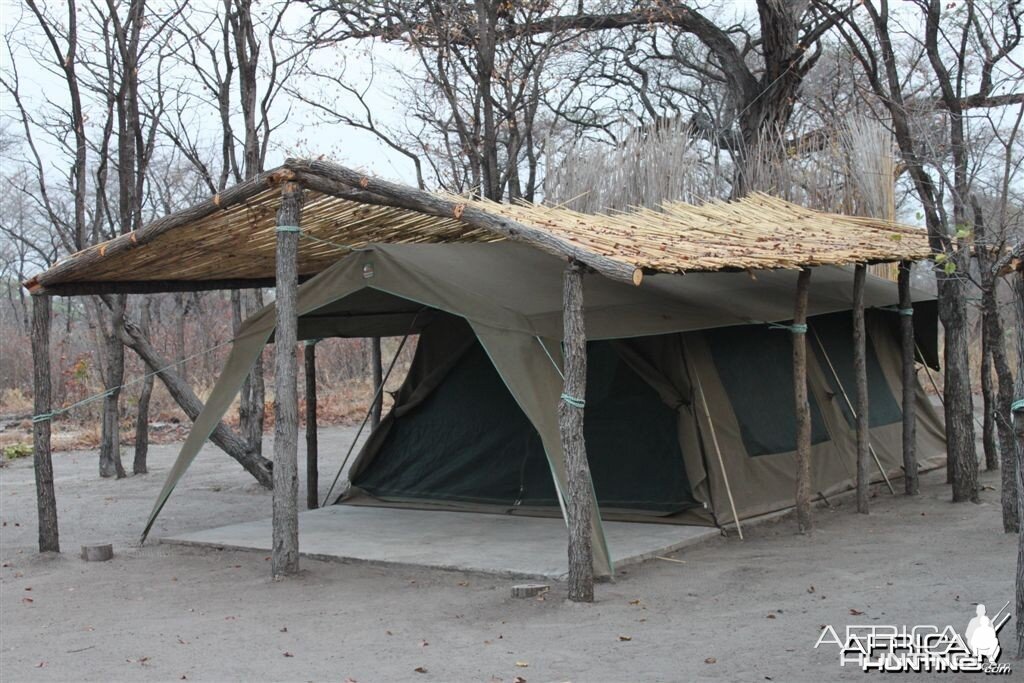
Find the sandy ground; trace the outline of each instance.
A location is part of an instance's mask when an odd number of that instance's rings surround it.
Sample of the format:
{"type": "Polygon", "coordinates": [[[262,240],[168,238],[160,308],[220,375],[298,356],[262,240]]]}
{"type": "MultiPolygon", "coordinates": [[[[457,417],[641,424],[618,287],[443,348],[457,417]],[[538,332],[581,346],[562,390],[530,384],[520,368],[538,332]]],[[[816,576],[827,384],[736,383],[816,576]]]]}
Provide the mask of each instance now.
{"type": "MultiPolygon", "coordinates": [[[[863,680],[863,672],[839,669],[836,649],[812,649],[823,624],[953,624],[962,630],[979,600],[995,608],[1012,598],[1017,541],[1001,532],[997,475],[983,474],[983,504],[951,504],[940,472],[927,475],[917,500],[877,493],[870,517],[856,515],[849,501],[816,512],[817,531],[810,537],[796,536],[791,518],[747,528],[747,541],[721,538],[673,555],[686,563],[655,560],[620,573],[615,583],[599,585],[595,605],[569,604],[561,584],[543,599],[515,600],[508,597],[512,581],[440,571],[414,571],[303,560],[301,577],[276,583],[269,580],[269,560],[263,554],[163,546],[135,547],[137,536],[177,449],[174,445],[153,447],[151,474],[118,481],[97,479],[94,452],[61,453],[54,456],[63,555],[50,557],[37,555],[33,471],[27,458],[0,471],[0,681],[138,680],[419,681],[682,681],[686,680],[773,681],[863,680]],[[117,557],[109,563],[84,563],[76,555],[81,543],[113,541],[117,557]]],[[[165,509],[153,536],[269,516],[271,499],[229,458],[210,448],[202,454],[165,509]]],[[[329,479],[353,433],[349,429],[323,430],[324,479],[329,479]]],[[[1001,633],[1007,647],[1014,627],[1013,621],[1001,633]]]]}

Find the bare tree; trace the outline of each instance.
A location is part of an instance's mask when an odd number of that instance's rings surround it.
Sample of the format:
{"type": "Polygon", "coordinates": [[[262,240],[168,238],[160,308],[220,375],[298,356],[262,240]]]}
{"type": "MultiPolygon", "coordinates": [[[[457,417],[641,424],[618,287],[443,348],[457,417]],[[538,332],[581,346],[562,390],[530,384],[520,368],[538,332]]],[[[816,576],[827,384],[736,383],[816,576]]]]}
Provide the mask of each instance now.
{"type": "Polygon", "coordinates": [[[884,105],[891,120],[898,148],[923,212],[936,262],[940,313],[945,335],[945,412],[949,455],[953,467],[953,501],[978,501],[978,464],[974,449],[973,403],[968,361],[967,296],[970,244],[968,207],[970,194],[966,110],[1001,105],[1014,98],[995,97],[994,75],[1021,40],[1021,8],[1012,8],[1005,20],[998,19],[999,6],[967,1],[962,11],[952,17],[938,0],[916,3],[906,10],[914,15],[907,17],[894,17],[887,2],[842,5],[816,0],[817,4],[834,18],[840,35],[862,69],[872,94],[884,105]],[[925,84],[902,72],[896,39],[909,40],[913,37],[900,35],[903,21],[926,28],[916,48],[918,71],[927,73],[925,84]],[[923,108],[937,116],[948,139],[947,157],[936,164],[929,154],[925,129],[914,120],[923,108]],[[969,58],[976,51],[986,56],[980,61],[969,58]],[[968,84],[977,84],[978,92],[968,93],[968,84]],[[984,17],[991,29],[978,29],[984,17]]]}

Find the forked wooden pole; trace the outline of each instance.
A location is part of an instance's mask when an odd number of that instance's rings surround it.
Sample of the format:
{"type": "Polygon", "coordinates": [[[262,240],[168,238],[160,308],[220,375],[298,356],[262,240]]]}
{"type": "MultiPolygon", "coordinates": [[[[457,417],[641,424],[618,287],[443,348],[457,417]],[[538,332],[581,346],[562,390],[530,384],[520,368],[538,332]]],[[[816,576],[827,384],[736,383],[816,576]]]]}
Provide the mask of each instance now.
{"type": "Polygon", "coordinates": [[[277,578],[297,574],[299,569],[297,447],[298,429],[297,382],[297,253],[302,192],[298,185],[288,182],[282,187],[282,202],[277,218],[276,284],[275,377],[275,418],[273,484],[272,547],[272,577],[277,578]]]}
{"type": "Polygon", "coordinates": [[[594,602],[594,576],[592,539],[591,535],[593,510],[591,497],[593,490],[584,437],[584,411],[586,387],[586,341],[583,312],[583,266],[572,260],[564,273],[563,302],[564,388],[558,408],[560,432],[568,484],[567,506],[569,539],[568,550],[568,598],[576,602],[594,602]]]}
{"type": "Polygon", "coordinates": [[[318,505],[318,437],[316,367],[316,340],[307,340],[304,347],[304,361],[306,416],[305,436],[306,442],[306,469],[307,509],[316,509],[318,505]]]}
{"type": "Polygon", "coordinates": [[[869,406],[866,363],[866,333],[864,303],[864,290],[866,279],[866,266],[858,263],[855,267],[853,293],[853,363],[855,379],[856,410],[854,415],[856,436],[856,496],[858,513],[869,514],[869,496],[870,480],[868,472],[868,465],[871,447],[868,410],[869,406]]]}
{"type": "Polygon", "coordinates": [[[902,450],[905,490],[906,495],[917,495],[919,491],[918,466],[916,458],[916,395],[917,381],[915,363],[915,337],[913,319],[913,307],[911,291],[911,262],[904,261],[899,264],[898,280],[901,348],[902,404],[902,450]]]}
{"type": "Polygon", "coordinates": [[[732,514],[740,540],[744,539],[741,523],[735,505],[722,454],[717,438],[717,434],[712,420],[707,401],[698,372],[694,369],[694,377],[701,400],[704,414],[708,423],[713,446],[718,460],[732,514]]]}
{"type": "Polygon", "coordinates": [[[806,335],[806,323],[809,285],[812,271],[808,268],[802,268],[798,277],[792,328],[793,356],[793,373],[795,404],[796,434],[796,472],[795,501],[798,532],[802,534],[808,533],[812,530],[811,507],[811,473],[810,469],[811,433],[811,420],[807,386],[806,335]]]}
{"type": "Polygon", "coordinates": [[[40,552],[60,552],[57,510],[55,497],[54,480],[51,452],[51,434],[52,388],[50,354],[50,337],[52,302],[49,296],[32,296],[32,341],[34,381],[33,460],[37,499],[38,521],[38,546],[40,552]]]}

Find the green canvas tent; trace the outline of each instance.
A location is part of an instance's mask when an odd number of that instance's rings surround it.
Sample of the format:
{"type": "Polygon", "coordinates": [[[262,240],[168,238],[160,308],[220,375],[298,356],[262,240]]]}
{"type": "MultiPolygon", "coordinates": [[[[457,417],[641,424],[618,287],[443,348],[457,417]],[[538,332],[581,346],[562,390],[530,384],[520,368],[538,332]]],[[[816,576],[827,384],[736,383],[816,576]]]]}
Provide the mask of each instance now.
{"type": "MultiPolygon", "coordinates": [[[[298,288],[299,338],[420,335],[415,358],[390,412],[368,440],[351,468],[351,485],[337,502],[490,511],[511,514],[558,514],[567,483],[556,412],[561,392],[562,259],[521,244],[520,243],[372,244],[348,254],[298,288]]],[[[612,572],[601,529],[601,519],[717,525],[736,523],[728,501],[730,490],[740,520],[788,507],[793,501],[795,433],[790,336],[769,324],[790,319],[797,270],[650,275],[637,287],[592,274],[584,277],[588,362],[585,431],[596,505],[593,532],[596,573],[612,572]]],[[[841,266],[815,267],[809,305],[809,391],[812,419],[812,473],[814,490],[826,496],[850,487],[855,479],[855,434],[843,391],[853,394],[851,309],[853,269],[841,266]]],[[[897,302],[896,284],[870,276],[866,290],[871,439],[882,471],[897,477],[902,463],[898,315],[886,309],[897,302]]],[[[272,304],[249,319],[236,339],[224,371],[182,449],[153,510],[147,531],[183,473],[237,394],[253,362],[274,334],[275,312],[272,304]]],[[[917,454],[923,468],[945,461],[942,421],[918,386],[917,454]]],[[[924,361],[935,363],[935,306],[927,295],[918,295],[914,314],[924,361]]]]}

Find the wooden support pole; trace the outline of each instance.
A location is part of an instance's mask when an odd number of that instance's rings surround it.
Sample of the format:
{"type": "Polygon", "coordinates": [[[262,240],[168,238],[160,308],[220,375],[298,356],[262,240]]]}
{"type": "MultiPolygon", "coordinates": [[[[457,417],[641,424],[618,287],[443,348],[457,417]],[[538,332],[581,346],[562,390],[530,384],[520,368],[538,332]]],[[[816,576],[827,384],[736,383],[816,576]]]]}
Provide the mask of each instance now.
{"type": "Polygon", "coordinates": [[[371,418],[370,422],[371,430],[375,429],[379,425],[382,414],[383,402],[383,392],[381,388],[383,380],[381,337],[373,337],[371,340],[371,348],[372,380],[375,393],[373,398],[373,402],[371,408],[371,418]]]}
{"type": "Polygon", "coordinates": [[[592,538],[592,485],[584,437],[584,412],[587,368],[586,341],[583,312],[582,264],[571,260],[564,274],[563,309],[564,386],[559,408],[559,423],[567,477],[568,495],[567,510],[569,538],[568,551],[568,598],[577,602],[592,602],[594,598],[594,578],[592,538]]]}
{"type": "Polygon", "coordinates": [[[857,511],[862,514],[869,514],[869,490],[870,478],[868,472],[870,453],[869,406],[866,363],[866,350],[867,340],[864,305],[864,290],[866,278],[866,266],[858,263],[855,268],[853,294],[853,341],[855,385],[856,471],[857,511]]]}
{"type": "Polygon", "coordinates": [[[299,236],[298,229],[302,199],[302,192],[298,185],[287,181],[282,188],[282,201],[277,218],[275,367],[275,430],[273,467],[272,564],[272,576],[276,578],[296,574],[299,570],[297,451],[298,425],[297,392],[297,253],[299,236]]]}
{"type": "Polygon", "coordinates": [[[916,398],[917,381],[915,365],[915,336],[912,313],[913,309],[911,293],[911,261],[902,261],[899,267],[898,282],[900,317],[901,360],[902,382],[902,448],[905,490],[906,495],[919,495],[918,465],[916,458],[916,398]]]}
{"type": "Polygon", "coordinates": [[[32,296],[32,339],[34,382],[33,454],[38,514],[38,540],[40,552],[60,552],[57,513],[51,452],[51,423],[52,397],[50,355],[51,298],[46,296],[32,296]]]}
{"type": "Polygon", "coordinates": [[[802,534],[808,533],[812,530],[811,509],[811,473],[810,469],[811,431],[811,420],[808,396],[807,371],[806,325],[809,285],[812,271],[808,268],[802,268],[798,277],[792,328],[793,352],[793,373],[795,404],[796,432],[796,483],[795,498],[798,532],[802,534]]]}
{"type": "Polygon", "coordinates": [[[316,509],[318,505],[318,458],[316,360],[316,340],[307,340],[304,349],[304,358],[306,421],[305,431],[306,445],[306,461],[307,509],[316,509]]]}

